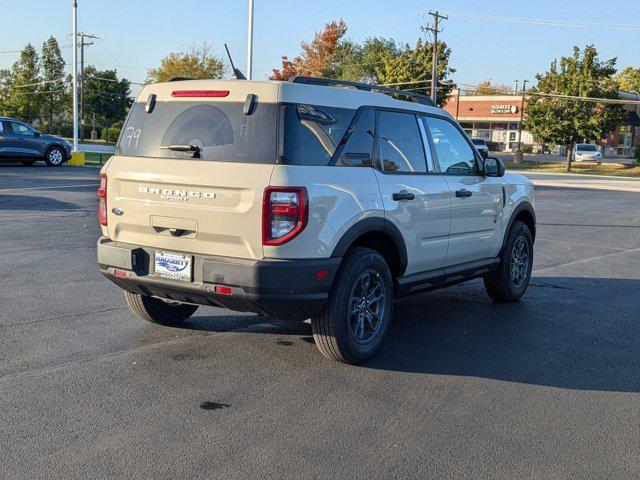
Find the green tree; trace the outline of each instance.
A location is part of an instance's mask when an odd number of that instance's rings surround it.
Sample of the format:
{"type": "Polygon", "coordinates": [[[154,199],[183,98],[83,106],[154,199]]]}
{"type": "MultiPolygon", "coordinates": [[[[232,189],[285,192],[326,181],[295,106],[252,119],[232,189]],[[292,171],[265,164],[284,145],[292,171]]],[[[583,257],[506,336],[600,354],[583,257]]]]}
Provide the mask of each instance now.
{"type": "Polygon", "coordinates": [[[155,68],[149,69],[147,75],[147,83],[155,83],[164,82],[176,77],[182,77],[196,79],[222,79],[226,72],[226,68],[221,58],[215,55],[211,46],[205,42],[201,48],[190,46],[186,51],[173,52],[169,54],[162,59],[159,67],[155,68]]]}
{"type": "Polygon", "coordinates": [[[10,69],[0,69],[0,115],[6,116],[10,116],[10,110],[9,103],[13,82],[13,76],[10,69]]]}
{"type": "MultiPolygon", "coordinates": [[[[544,97],[535,95],[529,98],[526,109],[525,127],[536,137],[545,142],[567,146],[567,171],[571,170],[571,153],[575,144],[582,141],[598,141],[624,119],[622,109],[619,105],[573,99],[544,97]]],[[[616,59],[600,60],[595,47],[588,44],[583,52],[575,46],[573,56],[561,58],[559,64],[555,59],[551,64],[549,71],[535,76],[538,84],[529,91],[549,94],[614,99],[618,98],[618,85],[614,78],[616,59]]]]}
{"type": "Polygon", "coordinates": [[[401,51],[393,39],[373,37],[365,40],[363,44],[359,44],[351,40],[346,40],[338,44],[334,54],[332,67],[324,75],[344,80],[376,84],[380,83],[380,76],[384,69],[385,62],[388,58],[400,55],[401,51]]]}
{"type": "Polygon", "coordinates": [[[507,94],[512,93],[508,85],[494,85],[489,78],[488,80],[483,81],[478,84],[474,93],[476,95],[486,95],[507,94]]]}
{"type": "MultiPolygon", "coordinates": [[[[390,52],[384,58],[383,68],[378,71],[379,82],[383,84],[394,83],[403,83],[400,88],[419,90],[428,93],[430,85],[411,87],[410,83],[431,80],[432,61],[434,45],[430,42],[424,42],[419,37],[413,49],[409,44],[405,44],[398,55],[394,55],[390,52]]],[[[455,86],[449,78],[456,70],[448,66],[451,50],[444,42],[439,44],[438,51],[438,106],[446,104],[446,98],[455,86]]]]}
{"type": "Polygon", "coordinates": [[[62,57],[58,43],[55,37],[51,36],[48,40],[43,43],[40,59],[40,65],[41,79],[43,82],[40,92],[41,104],[42,108],[41,112],[44,118],[49,133],[51,133],[55,117],[64,112],[69,95],[66,87],[64,70],[65,68],[65,63],[62,57]]]}
{"type": "Polygon", "coordinates": [[[627,67],[620,71],[616,77],[618,84],[620,89],[636,93],[640,93],[640,68],[627,67]]]}
{"type": "Polygon", "coordinates": [[[128,110],[134,101],[130,98],[130,81],[124,78],[118,79],[116,70],[109,70],[99,71],[93,66],[87,66],[84,72],[85,76],[84,103],[85,118],[90,119],[94,114],[97,122],[106,127],[121,124],[125,120],[128,110]]]}
{"type": "Polygon", "coordinates": [[[29,42],[21,52],[20,59],[13,64],[11,72],[12,78],[12,84],[8,102],[8,106],[9,114],[18,118],[26,122],[31,123],[40,116],[41,103],[40,94],[41,87],[39,73],[38,55],[34,47],[29,42]]]}

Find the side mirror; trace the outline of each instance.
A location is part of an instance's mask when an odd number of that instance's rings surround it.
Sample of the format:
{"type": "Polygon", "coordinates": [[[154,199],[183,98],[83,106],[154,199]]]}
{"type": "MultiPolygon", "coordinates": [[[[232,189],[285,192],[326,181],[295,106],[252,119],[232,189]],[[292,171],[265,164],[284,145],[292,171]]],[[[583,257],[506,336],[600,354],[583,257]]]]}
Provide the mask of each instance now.
{"type": "Polygon", "coordinates": [[[37,131],[34,131],[34,137],[38,138],[42,136],[42,135],[39,131],[35,130],[37,131]]]}
{"type": "Polygon", "coordinates": [[[484,170],[485,176],[496,177],[500,177],[504,176],[505,172],[505,164],[501,159],[493,157],[487,157],[484,162],[484,170]]]}

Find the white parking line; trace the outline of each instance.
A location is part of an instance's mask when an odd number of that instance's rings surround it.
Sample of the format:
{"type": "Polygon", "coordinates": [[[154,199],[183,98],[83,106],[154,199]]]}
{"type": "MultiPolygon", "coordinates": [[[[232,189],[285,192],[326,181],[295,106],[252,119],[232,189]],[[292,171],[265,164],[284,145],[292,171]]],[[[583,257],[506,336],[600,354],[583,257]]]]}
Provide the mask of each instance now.
{"type": "Polygon", "coordinates": [[[53,189],[74,188],[87,187],[91,186],[94,187],[98,187],[98,183],[92,183],[90,184],[71,185],[55,186],[51,186],[29,187],[25,187],[9,189],[0,189],[0,192],[23,191],[26,190],[49,190],[53,189]]]}

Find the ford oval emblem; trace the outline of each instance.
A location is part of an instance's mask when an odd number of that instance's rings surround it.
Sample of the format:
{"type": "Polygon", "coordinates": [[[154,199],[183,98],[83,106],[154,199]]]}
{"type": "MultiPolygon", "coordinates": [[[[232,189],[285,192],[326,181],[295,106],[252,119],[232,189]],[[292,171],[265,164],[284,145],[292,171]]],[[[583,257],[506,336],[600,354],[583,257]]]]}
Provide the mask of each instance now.
{"type": "Polygon", "coordinates": [[[112,212],[114,215],[121,216],[124,214],[124,210],[120,209],[122,208],[114,207],[112,210],[112,212]]]}

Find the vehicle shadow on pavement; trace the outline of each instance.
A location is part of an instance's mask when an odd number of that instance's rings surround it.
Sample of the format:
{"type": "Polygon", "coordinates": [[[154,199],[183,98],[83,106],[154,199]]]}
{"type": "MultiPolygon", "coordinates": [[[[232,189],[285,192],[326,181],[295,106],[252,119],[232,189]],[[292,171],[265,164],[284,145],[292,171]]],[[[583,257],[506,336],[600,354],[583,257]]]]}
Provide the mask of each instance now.
{"type": "Polygon", "coordinates": [[[30,195],[4,195],[0,194],[0,211],[18,210],[41,211],[51,211],[78,210],[79,206],[75,204],[53,199],[50,197],[30,195]]]}
{"type": "Polygon", "coordinates": [[[566,277],[534,277],[527,293],[518,303],[500,304],[487,299],[481,281],[396,302],[394,321],[388,338],[379,354],[363,367],[374,369],[442,375],[457,375],[563,388],[586,390],[640,392],[640,303],[638,299],[640,280],[566,277]]]}

